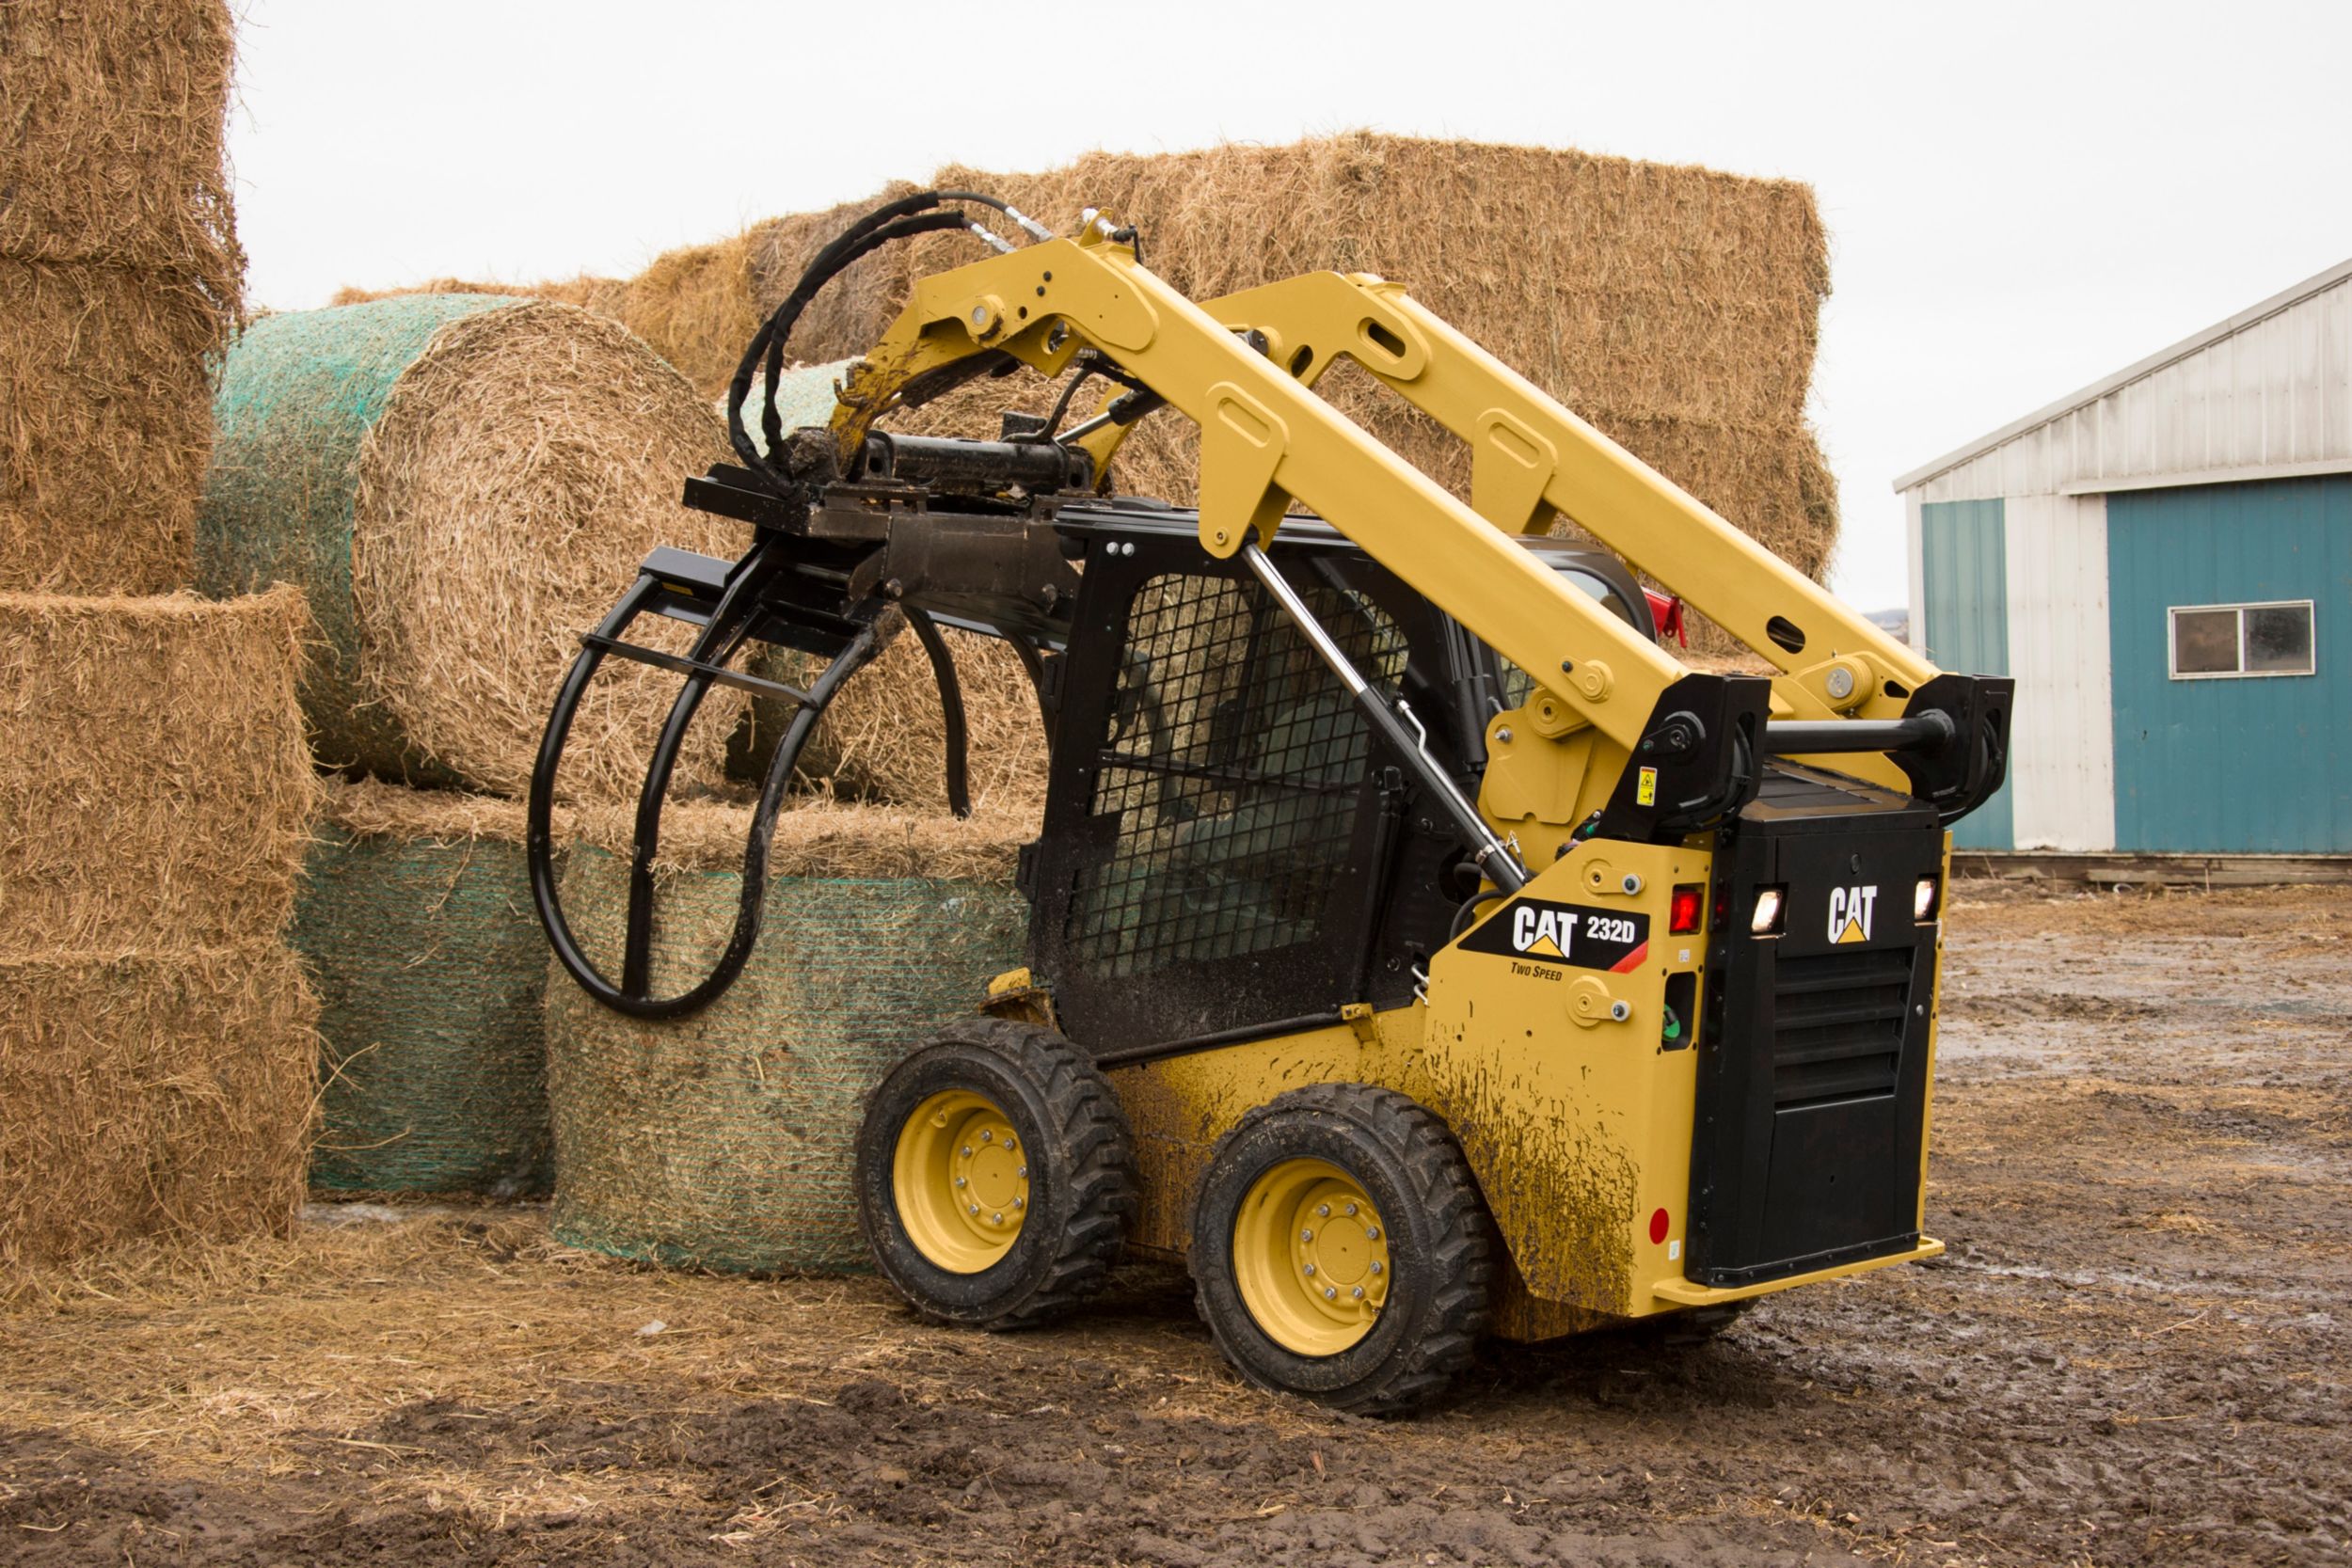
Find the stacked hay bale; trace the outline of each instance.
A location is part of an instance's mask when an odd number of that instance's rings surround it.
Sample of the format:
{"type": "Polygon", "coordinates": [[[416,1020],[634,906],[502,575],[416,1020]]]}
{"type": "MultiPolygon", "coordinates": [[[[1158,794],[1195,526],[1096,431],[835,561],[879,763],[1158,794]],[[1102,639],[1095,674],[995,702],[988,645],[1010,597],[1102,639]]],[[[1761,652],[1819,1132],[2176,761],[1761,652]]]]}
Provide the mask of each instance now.
{"type": "Polygon", "coordinates": [[[0,6],[0,590],[123,595],[163,594],[188,583],[195,499],[210,447],[206,367],[236,319],[242,273],[222,150],[233,51],[232,19],[224,1],[9,0],[0,6]]]}
{"type": "Polygon", "coordinates": [[[236,319],[242,277],[222,152],[234,31],[222,0],[7,0],[0,4],[0,1271],[65,1259],[132,1237],[219,1238],[290,1224],[299,1201],[313,1105],[316,1007],[284,938],[315,787],[294,692],[310,621],[291,588],[214,605],[188,596],[194,516],[211,434],[209,364],[236,319]]]}
{"type": "MultiPolygon", "coordinates": [[[[333,787],[294,932],[323,993],[324,1122],[311,1180],[326,1192],[519,1194],[544,1189],[548,1135],[540,999],[547,958],[527,892],[521,807],[550,698],[580,645],[659,544],[734,557],[744,531],[677,504],[682,481],[725,454],[722,422],[683,379],[612,321],[552,300],[430,292],[267,318],[242,333],[227,356],[215,409],[219,443],[199,530],[199,580],[207,593],[238,594],[273,579],[299,582],[318,612],[322,646],[302,693],[318,762],[353,777],[333,787]]],[[[642,665],[613,661],[581,708],[559,786],[567,800],[633,800],[676,680],[642,665]]],[[[679,789],[703,794],[723,784],[723,751],[742,701],[730,690],[710,702],[680,757],[679,789]]],[[[691,628],[660,620],[632,630],[636,639],[682,651],[691,628]]]]}
{"type": "MultiPolygon", "coordinates": [[[[988,977],[1020,962],[1026,906],[1009,885],[1026,822],[999,812],[961,822],[929,815],[809,803],[779,819],[761,938],[741,978],[717,1004],[688,1019],[648,1022],[598,1006],[557,971],[548,984],[549,1085],[557,1167],[553,1232],[564,1242],[633,1259],[739,1272],[840,1270],[866,1266],[855,1217],[850,1152],[864,1095],[889,1067],[944,1020],[972,1010],[988,977]]],[[[725,945],[739,906],[746,811],[712,806],[675,811],[666,833],[651,977],[658,992],[698,981],[725,945]]],[[[624,813],[584,813],[562,884],[568,915],[588,954],[613,974],[627,904],[628,832],[624,813]]]]}
{"type": "MultiPolygon", "coordinates": [[[[1835,485],[1804,415],[1821,301],[1828,288],[1825,236],[1808,186],[1550,150],[1353,134],[1280,147],[1229,146],[1173,156],[1093,155],[1041,175],[1004,175],[950,166],[931,183],[991,192],[1066,233],[1088,205],[1108,209],[1141,229],[1151,267],[1193,298],[1210,298],[1310,270],[1370,271],[1405,281],[1424,303],[1727,518],[1817,579],[1826,572],[1836,533],[1835,485]]],[[[925,661],[909,646],[848,689],[829,727],[862,734],[866,775],[835,786],[910,801],[938,800],[938,722],[925,661]]],[[[866,258],[820,299],[793,338],[790,352],[810,356],[862,353],[905,303],[914,278],[984,255],[967,236],[946,233],[866,258]]],[[[1344,363],[1319,388],[1381,439],[1467,499],[1470,470],[1466,445],[1344,363]]],[[[1118,457],[1112,481],[1123,491],[1192,500],[1198,434],[1188,421],[1167,416],[1141,424],[1118,457]]],[[[869,202],[756,227],[750,277],[755,314],[777,303],[817,250],[869,202]]],[[[1028,376],[976,384],[891,421],[913,433],[990,436],[1004,406],[1041,411],[1058,389],[1028,376]]],[[[981,642],[965,661],[969,682],[1008,705],[972,702],[976,729],[1028,736],[1029,702],[1009,650],[981,642]]],[[[1716,627],[1692,617],[1696,650],[1720,657],[1734,647],[1716,627]]]]}
{"type": "MultiPolygon", "coordinates": [[[[612,322],[564,304],[485,295],[433,293],[264,318],[241,334],[228,355],[215,408],[219,443],[198,532],[198,583],[215,595],[287,579],[306,588],[326,641],[304,694],[323,764],[398,781],[518,797],[526,787],[548,703],[579,643],[628,584],[648,550],[663,543],[732,559],[747,540],[743,528],[679,506],[681,483],[725,454],[723,424],[688,384],[612,322]]],[[[618,661],[580,713],[565,784],[593,799],[635,792],[644,754],[675,691],[675,677],[618,661]]],[[[680,764],[683,784],[714,783],[739,697],[717,693],[680,764]]],[[[656,622],[643,635],[680,648],[687,627],[656,622]]]]}
{"type": "Polygon", "coordinates": [[[321,1002],[323,1128],[310,1172],[313,1187],[346,1194],[480,1193],[508,1197],[544,1193],[549,1176],[542,998],[547,969],[545,942],[528,896],[521,803],[463,793],[410,789],[374,782],[331,781],[294,914],[293,942],[309,965],[321,1002]]]}
{"type": "Polygon", "coordinates": [[[182,594],[135,599],[0,594],[0,818],[12,826],[0,839],[0,1269],[64,1258],[138,1235],[222,1236],[290,1224],[298,1202],[313,1110],[316,1007],[281,934],[291,911],[315,791],[294,686],[309,626],[298,593],[287,589],[217,605],[182,594]]]}

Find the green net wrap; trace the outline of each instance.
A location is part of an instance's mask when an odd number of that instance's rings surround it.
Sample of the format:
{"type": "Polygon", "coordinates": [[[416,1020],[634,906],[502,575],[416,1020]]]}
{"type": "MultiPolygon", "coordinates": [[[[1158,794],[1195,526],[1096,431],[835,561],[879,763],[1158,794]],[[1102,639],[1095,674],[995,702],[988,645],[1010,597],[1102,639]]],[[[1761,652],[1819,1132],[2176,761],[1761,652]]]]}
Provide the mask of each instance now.
{"type": "Polygon", "coordinates": [[[319,757],[336,766],[360,765],[388,777],[447,785],[454,776],[411,754],[392,720],[361,681],[361,629],[352,584],[352,537],[360,451],[401,377],[444,325],[462,317],[522,303],[503,295],[405,295],[342,308],[263,316],[238,336],[226,356],[214,406],[215,443],[197,527],[196,587],[209,597],[232,597],[283,580],[303,587],[324,643],[311,660],[303,693],[319,757]]]}
{"type": "MultiPolygon", "coordinates": [[[[556,970],[548,988],[549,1085],[559,1169],[552,1228],[559,1241],[631,1259],[740,1273],[862,1271],[869,1262],[856,1225],[851,1158],[864,1096],[898,1059],[946,1020],[973,1010],[989,978],[1021,962],[1026,903],[1009,887],[914,879],[777,879],[771,886],[759,943],[737,986],[703,1013],[674,1022],[637,1021],[598,1006],[556,970]]],[[[739,899],[739,876],[684,872],[663,886],[652,969],[657,992],[669,993],[700,977],[723,947],[739,899]]],[[[626,910],[627,862],[586,847],[574,849],[564,881],[566,909],[586,950],[604,964],[617,952],[626,910]]]]}
{"type": "Polygon", "coordinates": [[[531,909],[521,846],[490,839],[409,840],[325,827],[313,847],[292,930],[321,1000],[323,1126],[310,1166],[314,1189],[397,1193],[474,1193],[514,1197],[547,1191],[549,1144],[542,1002],[548,972],[546,942],[531,909]]]}

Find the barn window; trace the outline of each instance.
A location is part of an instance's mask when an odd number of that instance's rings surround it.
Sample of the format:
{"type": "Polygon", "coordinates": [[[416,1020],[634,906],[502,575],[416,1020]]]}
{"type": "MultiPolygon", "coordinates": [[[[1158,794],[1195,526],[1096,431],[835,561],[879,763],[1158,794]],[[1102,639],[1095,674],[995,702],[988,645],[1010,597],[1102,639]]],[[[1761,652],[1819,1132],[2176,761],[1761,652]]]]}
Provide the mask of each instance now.
{"type": "Polygon", "coordinates": [[[2250,604],[2172,607],[2169,610],[2170,675],[2173,680],[2311,674],[2314,673],[2313,605],[2312,600],[2250,604]]]}

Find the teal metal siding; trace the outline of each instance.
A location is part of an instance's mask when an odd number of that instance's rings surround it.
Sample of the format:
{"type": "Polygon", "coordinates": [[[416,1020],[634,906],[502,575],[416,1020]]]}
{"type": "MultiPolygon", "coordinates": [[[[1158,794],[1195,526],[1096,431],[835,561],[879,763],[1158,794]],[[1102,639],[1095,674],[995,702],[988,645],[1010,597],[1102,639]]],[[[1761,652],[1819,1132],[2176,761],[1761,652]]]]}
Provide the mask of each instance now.
{"type": "Polygon", "coordinates": [[[2128,851],[2352,852],[2352,475],[2111,494],[2107,513],[2118,847],[2128,851]],[[2169,678],[2169,606],[2312,599],[2315,675],[2178,681],[2169,678]]]}
{"type": "MultiPolygon", "coordinates": [[[[2007,605],[2005,507],[2001,499],[1926,503],[1921,507],[1924,594],[1924,640],[1930,660],[1947,672],[1990,675],[2010,675],[2007,605]]],[[[1956,847],[2008,848],[2013,845],[2011,785],[2006,782],[1987,802],[1953,828],[1956,847]]]]}

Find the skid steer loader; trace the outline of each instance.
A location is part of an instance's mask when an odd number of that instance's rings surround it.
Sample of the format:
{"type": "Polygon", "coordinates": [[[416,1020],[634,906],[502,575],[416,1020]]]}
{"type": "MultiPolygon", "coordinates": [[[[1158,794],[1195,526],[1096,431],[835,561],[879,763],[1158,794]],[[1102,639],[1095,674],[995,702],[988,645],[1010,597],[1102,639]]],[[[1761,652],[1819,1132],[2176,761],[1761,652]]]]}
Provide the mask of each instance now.
{"type": "Polygon", "coordinates": [[[553,706],[528,806],[533,895],[559,961],[598,1001],[643,1018],[684,1016],[727,989],[758,936],[768,836],[801,745],[898,614],[930,652],[949,729],[949,797],[964,811],[962,706],[942,625],[1005,638],[1033,675],[1053,744],[1042,831],[1019,868],[1032,912],[1027,968],[975,983],[976,1011],[904,1059],[873,1092],[855,1155],[862,1221],[880,1271],[932,1319],[998,1329],[1041,1322],[1097,1290],[1121,1248],[1186,1259],[1216,1343],[1249,1380],[1350,1409],[1403,1409],[1440,1390],[1483,1333],[1522,1341],[1651,1318],[1706,1331],[1762,1294],[1937,1254],[1920,1227],[1948,828],[2003,780],[2011,683],[1934,670],[1379,277],[1320,273],[1195,303],[1147,270],[1136,230],[1092,211],[1065,236],[977,192],[924,192],[878,209],[825,250],[749,345],[729,398],[737,463],[686,482],[687,504],[750,524],[754,544],[731,563],[662,547],[582,648],[553,706]],[[691,990],[656,996],[648,982],[662,799],[681,738],[706,691],[724,683],[798,705],[763,780],[732,942],[691,990]],[[555,774],[580,694],[608,657],[652,662],[683,677],[643,788],[620,974],[602,974],[576,942],[557,899],[549,829],[555,774]],[[997,253],[920,280],[896,324],[845,376],[828,426],[787,432],[771,410],[787,335],[817,290],[881,245],[967,229],[997,253]],[[1398,457],[1315,391],[1343,357],[1465,440],[1473,459],[1469,505],[1398,457]],[[1052,415],[1008,417],[996,440],[893,436],[878,421],[985,374],[1068,378],[1052,415]],[[1200,427],[1199,506],[1117,495],[1113,458],[1136,422],[1156,415],[1200,427]],[[1637,569],[1768,659],[1772,677],[1693,672],[1668,651],[1637,569]],[[772,642],[826,661],[804,689],[749,673],[742,655],[772,642]],[[628,640],[647,613],[701,628],[683,657],[628,640]],[[1563,518],[1606,547],[1576,549],[1549,535],[1563,518]],[[747,429],[741,410],[764,375],[770,413],[747,429]],[[1087,383],[1104,384],[1091,414],[1069,417],[1087,383]],[[972,215],[1023,230],[1015,246],[972,215]]]}

